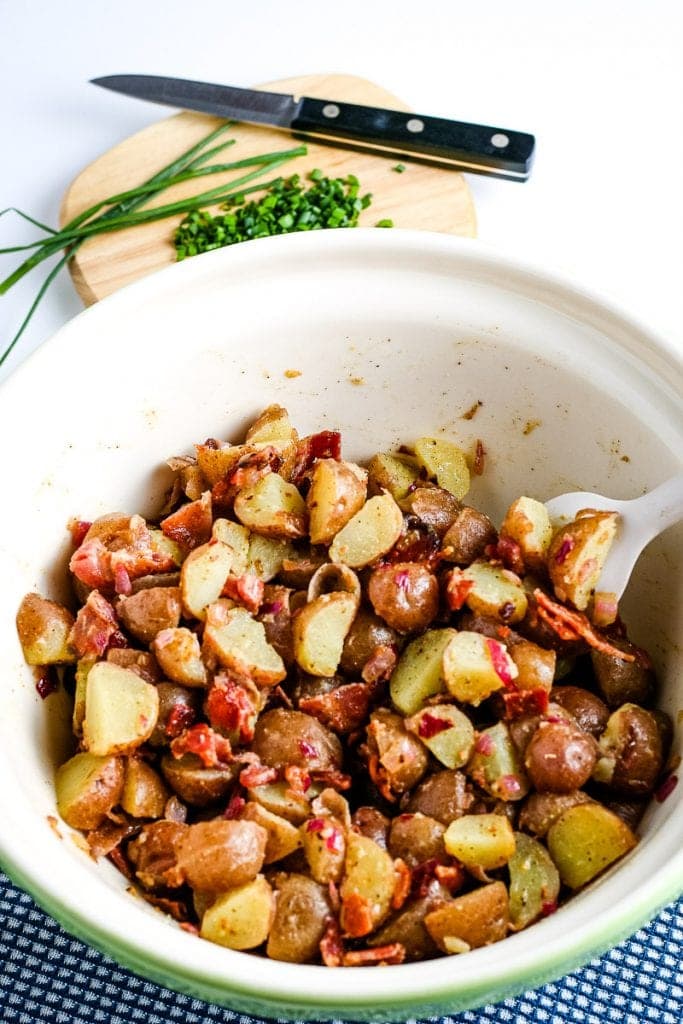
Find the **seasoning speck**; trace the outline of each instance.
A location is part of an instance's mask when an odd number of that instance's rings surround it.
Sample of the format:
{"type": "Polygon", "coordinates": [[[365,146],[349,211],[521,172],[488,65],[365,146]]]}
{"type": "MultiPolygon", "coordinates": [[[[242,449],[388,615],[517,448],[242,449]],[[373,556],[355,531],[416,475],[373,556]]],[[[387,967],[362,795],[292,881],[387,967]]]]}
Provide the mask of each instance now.
{"type": "Polygon", "coordinates": [[[303,374],[301,370],[293,369],[288,369],[284,371],[284,376],[289,379],[294,379],[299,377],[303,374]]]}
{"type": "Polygon", "coordinates": [[[365,379],[361,376],[353,376],[349,378],[350,383],[355,386],[361,386],[365,384],[365,379]]]}
{"type": "Polygon", "coordinates": [[[526,436],[530,435],[535,429],[541,425],[542,421],[538,419],[534,419],[527,421],[523,429],[523,435],[526,436]]]}
{"type": "Polygon", "coordinates": [[[463,413],[461,418],[465,420],[472,420],[480,408],[484,403],[480,400],[476,400],[472,405],[467,411],[463,413]]]}

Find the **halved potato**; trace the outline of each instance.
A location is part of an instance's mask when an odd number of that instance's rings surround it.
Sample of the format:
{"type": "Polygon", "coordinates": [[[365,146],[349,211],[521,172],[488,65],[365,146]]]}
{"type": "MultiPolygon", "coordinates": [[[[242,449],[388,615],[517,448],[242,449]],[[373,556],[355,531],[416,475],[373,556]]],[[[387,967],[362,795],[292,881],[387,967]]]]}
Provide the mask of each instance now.
{"type": "Polygon", "coordinates": [[[472,584],[465,600],[466,605],[475,613],[496,618],[509,625],[521,621],[527,613],[528,600],[521,580],[509,571],[483,560],[478,560],[461,570],[453,570],[452,573],[459,573],[462,579],[472,584]]]}
{"type": "Polygon", "coordinates": [[[511,923],[515,930],[520,930],[554,909],[557,904],[560,888],[560,875],[546,848],[538,841],[521,832],[515,832],[516,849],[508,864],[510,879],[509,894],[511,923]]]}
{"type": "Polygon", "coordinates": [[[286,677],[286,669],[280,656],[268,642],[263,624],[252,617],[246,609],[238,606],[232,607],[225,601],[219,601],[207,607],[204,643],[225,667],[250,678],[259,686],[273,686],[286,677]]]}
{"type": "Polygon", "coordinates": [[[295,659],[301,668],[312,675],[324,677],[333,676],[338,668],[345,638],[356,614],[358,603],[355,595],[336,591],[335,593],[323,594],[300,609],[292,620],[292,633],[295,659]]]}
{"type": "Polygon", "coordinates": [[[411,642],[402,653],[390,680],[390,693],[393,704],[403,715],[412,715],[420,709],[426,699],[444,690],[444,652],[457,633],[453,628],[429,630],[411,642]]]}
{"type": "Polygon", "coordinates": [[[367,491],[367,481],[361,477],[345,463],[332,459],[318,459],[314,465],[311,477],[311,484],[306,500],[309,516],[309,528],[311,543],[316,544],[329,544],[335,536],[364,504],[367,491]]]}
{"type": "Polygon", "coordinates": [[[148,763],[137,757],[131,757],[126,760],[123,790],[121,796],[121,806],[125,812],[136,818],[161,818],[164,814],[165,806],[170,794],[159,775],[148,763]]]}
{"type": "Polygon", "coordinates": [[[550,544],[547,556],[547,567],[556,595],[560,601],[569,601],[581,612],[587,608],[600,576],[617,529],[618,513],[587,510],[578,515],[573,522],[557,531],[550,544]]]}
{"type": "Polygon", "coordinates": [[[230,570],[234,575],[239,576],[247,572],[250,540],[250,531],[242,525],[224,518],[219,518],[213,521],[212,538],[229,546],[233,551],[233,562],[230,570]]]}
{"type": "Polygon", "coordinates": [[[252,949],[262,944],[268,937],[275,911],[275,901],[272,888],[263,875],[258,875],[253,881],[220,895],[206,910],[203,916],[200,931],[201,937],[215,943],[231,949],[240,950],[252,949]]]}
{"type": "Polygon", "coordinates": [[[396,874],[393,861],[389,854],[370,838],[352,832],[348,835],[344,877],[340,888],[341,904],[340,922],[344,932],[356,938],[369,934],[382,922],[389,912],[396,883],[396,874]]]}
{"type": "Polygon", "coordinates": [[[516,850],[514,833],[510,822],[504,815],[485,813],[483,814],[467,814],[450,823],[444,835],[444,844],[447,852],[469,868],[480,868],[485,871],[503,867],[510,859],[516,850]]]}
{"type": "Polygon", "coordinates": [[[516,678],[518,671],[504,644],[478,633],[460,630],[450,641],[443,652],[443,677],[450,693],[459,701],[476,706],[491,694],[516,678]]]}
{"type": "Polygon", "coordinates": [[[181,593],[184,610],[188,617],[204,619],[207,606],[214,602],[219,598],[228,575],[231,571],[234,561],[233,549],[220,541],[213,541],[198,547],[188,555],[181,568],[181,593]]]}
{"type": "Polygon", "coordinates": [[[372,458],[368,464],[368,481],[370,492],[376,494],[387,490],[397,502],[403,499],[419,476],[420,467],[416,459],[408,456],[398,456],[387,453],[379,453],[372,458]]]}
{"type": "Polygon", "coordinates": [[[160,666],[166,677],[174,682],[193,687],[204,686],[207,681],[207,672],[201,657],[200,645],[197,635],[185,627],[162,630],[157,635],[152,645],[153,651],[160,666]]]}
{"type": "Polygon", "coordinates": [[[181,596],[179,587],[160,586],[143,589],[129,596],[119,599],[116,610],[122,624],[137,640],[146,645],[150,644],[161,630],[177,627],[180,619],[181,611],[181,596]]]}
{"type": "Polygon", "coordinates": [[[524,496],[515,500],[507,510],[501,529],[501,536],[508,537],[519,545],[526,565],[531,568],[543,568],[553,532],[546,506],[537,500],[524,496]]]}
{"type": "Polygon", "coordinates": [[[447,440],[429,437],[422,437],[415,442],[414,451],[419,464],[424,468],[430,477],[435,478],[439,486],[451,492],[456,498],[461,499],[466,495],[470,487],[470,474],[465,455],[461,448],[447,440]]]}
{"type": "Polygon", "coordinates": [[[346,851],[346,838],[345,831],[340,822],[327,816],[317,816],[305,822],[300,829],[301,843],[312,877],[316,882],[327,885],[331,882],[338,883],[343,875],[346,851]]]}
{"type": "Polygon", "coordinates": [[[87,678],[85,716],[83,722],[83,744],[90,753],[100,756],[130,752],[148,739],[153,731],[158,717],[159,699],[156,687],[142,679],[137,673],[109,662],[97,662],[90,670],[87,678]]]}
{"type": "Polygon", "coordinates": [[[610,865],[634,848],[638,840],[627,824],[607,807],[597,803],[581,803],[566,810],[550,828],[547,835],[547,843],[550,854],[559,871],[562,882],[574,890],[588,883],[610,865]]]}
{"type": "Polygon", "coordinates": [[[336,535],[329,549],[330,561],[345,563],[353,568],[361,568],[375,561],[392,548],[398,539],[403,529],[403,517],[400,509],[391,495],[387,493],[369,499],[363,506],[336,535]]]}
{"type": "Polygon", "coordinates": [[[424,920],[427,930],[441,950],[450,954],[465,952],[503,939],[507,936],[508,916],[508,894],[503,882],[494,882],[473,891],[429,912],[424,920]]]}
{"type": "Polygon", "coordinates": [[[88,830],[97,828],[111,809],[119,802],[124,784],[124,773],[123,758],[111,755],[99,756],[89,752],[77,754],[60,767],[57,771],[55,779],[57,806],[60,815],[67,824],[76,829],[88,830]]]}
{"type": "Polygon", "coordinates": [[[453,704],[434,704],[419,711],[411,717],[405,720],[405,727],[419,737],[435,757],[448,768],[453,769],[463,767],[469,759],[475,742],[475,730],[469,718],[453,704]]]}
{"type": "Polygon", "coordinates": [[[16,617],[16,627],[25,660],[30,665],[41,665],[71,663],[76,662],[76,653],[69,642],[69,635],[74,623],[74,617],[68,609],[57,603],[46,599],[35,593],[29,593],[23,598],[16,617]]]}
{"type": "Polygon", "coordinates": [[[298,829],[286,819],[268,810],[257,802],[251,801],[246,804],[241,815],[241,819],[252,821],[264,828],[267,833],[267,837],[264,864],[269,864],[288,856],[301,846],[301,837],[298,829]]]}
{"type": "Polygon", "coordinates": [[[300,538],[306,536],[307,522],[306,505],[298,489],[277,473],[271,472],[260,478],[255,485],[241,489],[235,499],[234,508],[235,514],[240,521],[253,532],[267,536],[288,539],[300,538]]]}

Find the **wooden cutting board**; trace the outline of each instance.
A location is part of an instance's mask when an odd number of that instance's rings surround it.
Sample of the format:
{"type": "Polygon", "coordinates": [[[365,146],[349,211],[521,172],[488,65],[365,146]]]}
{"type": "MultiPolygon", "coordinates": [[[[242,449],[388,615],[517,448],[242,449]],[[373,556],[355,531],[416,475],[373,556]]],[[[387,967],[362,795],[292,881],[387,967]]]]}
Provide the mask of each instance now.
{"type": "MultiPolygon", "coordinates": [[[[372,205],[360,215],[359,224],[370,227],[382,218],[391,218],[396,227],[433,230],[464,236],[476,235],[476,216],[469,188],[461,173],[405,161],[405,172],[395,172],[396,159],[308,143],[308,155],[291,160],[276,171],[277,175],[305,174],[317,167],[330,177],[343,177],[350,173],[359,177],[362,193],[372,192],[372,205]]],[[[62,226],[101,199],[142,183],[220,124],[219,118],[185,112],[164,119],[127,139],[87,166],[72,183],[63,199],[60,215],[62,226]]],[[[89,239],[69,264],[76,289],[87,306],[129,283],[175,261],[172,234],[182,218],[178,216],[89,239]]],[[[407,110],[405,104],[386,90],[366,80],[348,75],[313,75],[271,82],[261,88],[299,95],[346,100],[350,102],[407,110]]],[[[230,161],[297,145],[290,133],[265,126],[238,124],[229,135],[237,142],[216,159],[230,161]]],[[[233,171],[177,185],[149,205],[160,205],[228,182],[241,172],[233,171]]]]}

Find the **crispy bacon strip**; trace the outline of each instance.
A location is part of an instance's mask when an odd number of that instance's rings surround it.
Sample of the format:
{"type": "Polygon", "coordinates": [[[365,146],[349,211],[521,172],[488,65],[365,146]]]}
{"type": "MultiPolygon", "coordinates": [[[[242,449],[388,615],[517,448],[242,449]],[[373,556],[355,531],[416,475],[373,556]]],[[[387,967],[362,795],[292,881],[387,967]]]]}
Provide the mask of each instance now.
{"type": "Polygon", "coordinates": [[[449,892],[453,893],[461,889],[465,881],[466,876],[463,867],[457,863],[452,864],[437,864],[434,868],[434,875],[438,880],[449,892]]]}
{"type": "Polygon", "coordinates": [[[118,621],[112,605],[96,590],[92,590],[85,604],[78,612],[75,623],[70,634],[70,641],[80,658],[90,654],[101,656],[105,652],[113,635],[118,632],[118,621]]]}
{"type": "Polygon", "coordinates": [[[603,653],[617,658],[621,660],[631,662],[635,661],[635,655],[623,651],[611,644],[598,632],[594,628],[588,619],[583,613],[571,610],[552,600],[541,590],[537,588],[534,592],[539,616],[562,640],[576,640],[583,639],[593,648],[603,653]]]}
{"type": "Polygon", "coordinates": [[[361,675],[365,683],[372,685],[387,681],[390,677],[396,665],[398,658],[398,654],[394,646],[381,644],[376,647],[372,654],[364,664],[361,675]]]}
{"type": "Polygon", "coordinates": [[[253,573],[247,573],[240,576],[228,575],[222,591],[222,596],[230,598],[242,604],[252,615],[257,613],[263,601],[264,593],[264,582],[253,573]]]}
{"type": "Polygon", "coordinates": [[[278,777],[278,773],[275,769],[259,764],[252,764],[241,771],[239,779],[240,783],[244,788],[249,789],[276,781],[278,777]]]}
{"type": "Polygon", "coordinates": [[[395,964],[400,964],[405,960],[406,952],[404,945],[398,942],[368,949],[349,951],[345,953],[342,959],[343,967],[395,964]]]}
{"type": "Polygon", "coordinates": [[[338,733],[346,734],[360,728],[368,713],[370,696],[369,687],[364,683],[351,683],[340,686],[328,693],[300,699],[299,710],[315,717],[324,725],[338,733]]]}

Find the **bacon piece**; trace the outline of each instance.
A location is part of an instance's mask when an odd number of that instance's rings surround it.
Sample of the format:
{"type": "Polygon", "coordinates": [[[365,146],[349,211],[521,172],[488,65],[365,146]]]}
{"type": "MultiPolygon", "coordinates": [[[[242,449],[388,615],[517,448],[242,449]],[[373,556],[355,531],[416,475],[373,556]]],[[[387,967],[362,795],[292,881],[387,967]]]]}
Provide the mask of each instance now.
{"type": "Polygon", "coordinates": [[[134,881],[134,873],[127,859],[118,845],[107,854],[108,859],[112,862],[119,872],[130,881],[134,881]]]}
{"type": "Polygon", "coordinates": [[[199,937],[200,933],[200,929],[197,925],[187,921],[179,921],[179,928],[191,935],[199,937]]]}
{"type": "Polygon", "coordinates": [[[658,803],[663,803],[674,790],[678,783],[678,776],[672,772],[669,772],[655,791],[654,796],[658,803]]]}
{"type": "Polygon", "coordinates": [[[396,873],[396,882],[391,902],[392,908],[396,910],[400,909],[406,901],[410,893],[412,881],[412,873],[402,858],[397,858],[393,861],[396,873]]]}
{"type": "Polygon", "coordinates": [[[295,462],[291,477],[293,484],[298,485],[318,459],[330,458],[339,461],[341,457],[341,434],[337,431],[322,431],[316,434],[300,439],[297,445],[295,462]]]}
{"type": "Polygon", "coordinates": [[[76,549],[82,544],[93,522],[73,518],[68,522],[67,527],[71,535],[74,546],[76,549]]]}
{"type": "Polygon", "coordinates": [[[249,789],[274,782],[278,777],[277,771],[273,768],[259,764],[251,764],[241,771],[239,778],[240,783],[244,788],[249,789]]]}
{"type": "Polygon", "coordinates": [[[351,776],[335,769],[312,769],[311,776],[313,781],[321,783],[327,788],[331,788],[341,792],[350,789],[352,783],[351,776]]]}
{"type": "Polygon", "coordinates": [[[368,771],[371,779],[385,800],[392,803],[396,801],[397,797],[391,790],[389,777],[380,762],[378,755],[374,753],[370,753],[368,757],[368,771]]]}
{"type": "Polygon", "coordinates": [[[451,893],[453,893],[460,890],[464,884],[466,877],[465,869],[458,863],[452,864],[436,864],[434,868],[434,875],[441,884],[451,893]]]}
{"type": "Polygon", "coordinates": [[[123,564],[118,563],[114,570],[114,589],[117,595],[130,596],[132,593],[132,584],[128,572],[123,564]]]}
{"type": "Polygon", "coordinates": [[[233,820],[238,818],[246,805],[245,799],[239,794],[235,793],[231,797],[229,802],[222,816],[225,820],[233,820]]]}
{"type": "Polygon", "coordinates": [[[79,611],[69,637],[70,642],[80,657],[92,654],[100,656],[105,652],[113,635],[118,632],[118,622],[113,607],[97,590],[93,590],[89,595],[85,604],[79,611]]]}
{"type": "Polygon", "coordinates": [[[99,538],[94,538],[81,544],[71,557],[68,567],[75,577],[87,586],[97,589],[109,586],[113,580],[113,576],[111,568],[111,554],[99,538]]]}
{"type": "Polygon", "coordinates": [[[440,539],[435,530],[412,515],[408,520],[409,528],[399,537],[394,546],[382,560],[382,564],[391,564],[403,562],[415,562],[424,563],[427,568],[431,570],[435,568],[441,560],[440,551],[440,539]]]}
{"type": "Polygon", "coordinates": [[[448,606],[451,611],[457,611],[461,609],[465,603],[468,596],[474,586],[474,581],[465,577],[462,570],[456,568],[449,571],[446,575],[446,599],[448,606]]]}
{"type": "Polygon", "coordinates": [[[185,551],[189,551],[210,540],[212,529],[212,517],[211,494],[207,491],[197,500],[183,505],[176,511],[161,521],[160,526],[164,535],[180,545],[185,551]]]}
{"type": "Polygon", "coordinates": [[[361,674],[362,679],[368,684],[373,685],[387,681],[390,677],[396,665],[398,658],[397,650],[394,646],[381,644],[377,646],[364,665],[361,674]]]}
{"type": "Polygon", "coordinates": [[[400,964],[405,960],[406,950],[402,943],[398,942],[382,946],[360,950],[349,951],[344,954],[342,960],[343,966],[349,967],[358,966],[400,964]]]}
{"type": "Polygon", "coordinates": [[[95,829],[88,832],[86,837],[91,856],[96,860],[103,856],[110,856],[114,850],[118,848],[123,840],[137,833],[140,827],[127,820],[121,822],[108,819],[105,819],[103,823],[95,829]]]}
{"type": "Polygon", "coordinates": [[[220,674],[215,676],[206,700],[206,713],[212,728],[225,732],[235,737],[236,742],[245,744],[253,740],[256,717],[256,707],[254,698],[247,688],[236,681],[226,674],[220,674]]]}
{"type": "Polygon", "coordinates": [[[342,685],[327,693],[301,699],[298,704],[299,710],[318,719],[323,725],[337,733],[346,734],[358,729],[366,719],[369,707],[370,696],[369,687],[364,683],[351,683],[342,685]]]}
{"type": "Polygon", "coordinates": [[[181,703],[177,703],[172,709],[167,718],[164,730],[167,737],[173,739],[181,735],[182,732],[194,724],[196,717],[196,713],[193,707],[187,704],[181,703]]]}
{"type": "Polygon", "coordinates": [[[549,693],[542,688],[528,689],[519,689],[514,686],[505,690],[501,695],[505,705],[505,719],[514,719],[526,714],[543,714],[547,710],[549,702],[549,693]]]}
{"type": "Polygon", "coordinates": [[[412,871],[412,894],[417,898],[423,898],[428,894],[430,887],[436,876],[436,869],[439,863],[436,858],[431,858],[418,864],[412,871]]]}
{"type": "Polygon", "coordinates": [[[297,795],[304,795],[310,787],[312,779],[307,770],[295,765],[287,765],[284,769],[283,774],[291,791],[297,795]]]}
{"type": "Polygon", "coordinates": [[[179,758],[188,753],[196,754],[207,768],[227,764],[234,760],[230,742],[218,734],[205,723],[200,723],[192,726],[171,742],[170,747],[173,758],[179,758]]]}
{"type": "Polygon", "coordinates": [[[221,596],[230,598],[242,605],[253,614],[257,613],[263,601],[264,593],[264,583],[259,577],[252,573],[247,573],[241,576],[233,576],[229,575],[224,585],[221,596]]]}
{"type": "Polygon", "coordinates": [[[352,938],[360,938],[370,933],[373,928],[372,910],[369,900],[356,892],[351,892],[347,896],[343,896],[341,912],[342,926],[346,935],[352,938]]]}
{"type": "Polygon", "coordinates": [[[485,550],[487,557],[494,561],[499,561],[508,569],[512,571],[516,574],[523,575],[525,571],[525,565],[522,550],[519,544],[511,538],[504,535],[499,537],[495,544],[488,545],[485,550]]]}
{"type": "Polygon", "coordinates": [[[189,916],[189,910],[187,904],[180,900],[161,896],[157,896],[148,892],[143,892],[142,895],[145,901],[156,907],[173,918],[181,924],[181,928],[185,925],[188,926],[184,929],[198,935],[198,931],[195,925],[189,924],[188,920],[189,916]]]}
{"type": "Polygon", "coordinates": [[[343,958],[344,950],[340,928],[336,918],[331,915],[326,919],[325,927],[325,931],[319,945],[320,950],[323,962],[327,967],[341,967],[343,958]]]}
{"type": "Polygon", "coordinates": [[[453,723],[447,719],[440,718],[425,710],[420,718],[418,728],[418,735],[423,739],[431,738],[453,727],[453,723]]]}
{"type": "Polygon", "coordinates": [[[624,661],[631,662],[635,661],[635,655],[623,651],[613,645],[593,627],[586,615],[580,612],[571,610],[552,600],[541,590],[537,588],[533,593],[536,600],[539,617],[563,640],[584,640],[595,649],[624,661]]]}

